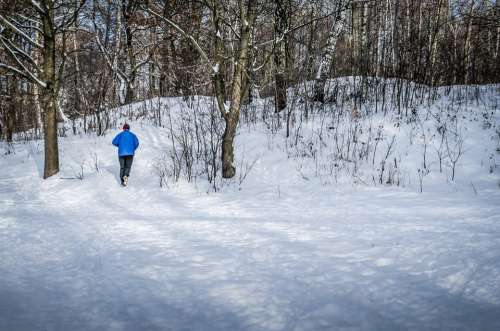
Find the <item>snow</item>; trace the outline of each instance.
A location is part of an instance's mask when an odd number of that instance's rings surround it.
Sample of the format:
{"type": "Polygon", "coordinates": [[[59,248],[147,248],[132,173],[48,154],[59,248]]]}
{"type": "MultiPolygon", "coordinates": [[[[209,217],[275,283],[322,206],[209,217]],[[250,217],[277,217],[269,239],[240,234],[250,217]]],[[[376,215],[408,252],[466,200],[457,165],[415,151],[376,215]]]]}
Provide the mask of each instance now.
{"type": "Polygon", "coordinates": [[[214,74],[217,74],[219,71],[219,63],[217,62],[212,68],[214,74]]]}
{"type": "MultiPolygon", "coordinates": [[[[397,152],[408,172],[406,186],[367,185],[345,181],[329,183],[307,166],[307,159],[291,157],[282,134],[272,135],[262,126],[242,125],[237,141],[237,162],[256,162],[243,184],[229,183],[218,193],[208,192],[203,179],[190,183],[182,181],[162,189],[154,172],[154,161],[170,146],[168,130],[139,120],[131,122],[131,128],[142,141],[133,164],[129,187],[119,186],[117,155],[110,141],[119,130],[112,130],[102,137],[80,134],[60,139],[62,169],[59,176],[42,181],[43,141],[17,142],[11,146],[1,145],[7,153],[0,158],[0,330],[456,330],[500,330],[500,177],[497,168],[489,173],[490,162],[498,164],[499,153],[488,159],[497,146],[495,140],[489,138],[495,127],[483,130],[480,122],[460,122],[467,129],[466,150],[458,165],[456,182],[449,182],[449,169],[440,174],[434,159],[429,155],[430,171],[422,194],[416,181],[416,163],[421,162],[421,140],[411,143],[410,125],[395,129],[384,116],[371,118],[374,128],[385,121],[384,134],[388,137],[397,136],[397,152]]],[[[180,98],[160,100],[170,105],[170,111],[182,110],[180,98]]],[[[359,175],[366,181],[370,176],[369,161],[359,175]]],[[[312,120],[303,137],[312,136],[316,123],[312,120]]],[[[493,125],[499,125],[500,111],[494,108],[493,125]]],[[[137,112],[141,106],[137,104],[123,112],[137,112]]],[[[386,151],[385,141],[379,145],[381,158],[386,151]]],[[[423,127],[431,127],[431,122],[424,122],[423,127]]]]}
{"type": "Polygon", "coordinates": [[[44,46],[33,39],[30,36],[15,25],[2,15],[0,15],[0,21],[7,26],[13,30],[16,34],[20,35],[23,39],[24,40],[28,42],[34,46],[39,48],[43,50],[44,46]]]}
{"type": "Polygon", "coordinates": [[[31,3],[33,7],[35,7],[38,12],[42,13],[46,13],[46,12],[42,7],[39,1],[31,0],[31,3]]]}

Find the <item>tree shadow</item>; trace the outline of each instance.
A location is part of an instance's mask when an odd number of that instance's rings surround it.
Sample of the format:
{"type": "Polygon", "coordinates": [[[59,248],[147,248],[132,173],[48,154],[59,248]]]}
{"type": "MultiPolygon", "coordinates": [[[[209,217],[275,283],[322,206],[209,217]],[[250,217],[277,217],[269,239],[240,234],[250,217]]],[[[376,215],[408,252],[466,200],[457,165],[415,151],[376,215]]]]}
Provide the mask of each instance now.
{"type": "Polygon", "coordinates": [[[90,330],[201,330],[205,331],[236,330],[478,330],[500,330],[500,306],[468,299],[462,295],[449,292],[424,275],[409,274],[395,266],[386,266],[379,276],[360,277],[355,270],[341,270],[330,255],[312,255],[308,260],[306,252],[320,251],[314,242],[294,242],[280,229],[256,229],[255,238],[265,238],[270,247],[261,242],[254,245],[235,245],[230,241],[222,242],[219,236],[206,236],[212,230],[223,231],[238,226],[233,217],[221,218],[204,217],[200,229],[208,222],[225,224],[227,228],[199,230],[169,223],[176,216],[167,216],[154,222],[129,209],[126,220],[105,219],[114,212],[114,206],[103,201],[107,209],[99,210],[105,222],[115,225],[129,222],[131,235],[147,229],[141,236],[129,237],[121,231],[101,233],[86,218],[98,215],[78,215],[72,220],[63,212],[23,208],[11,209],[2,216],[23,219],[18,230],[12,228],[11,233],[0,232],[0,248],[4,256],[19,256],[23,259],[3,259],[0,268],[0,330],[90,330]],[[269,253],[261,259],[254,255],[262,251],[269,253]]]}

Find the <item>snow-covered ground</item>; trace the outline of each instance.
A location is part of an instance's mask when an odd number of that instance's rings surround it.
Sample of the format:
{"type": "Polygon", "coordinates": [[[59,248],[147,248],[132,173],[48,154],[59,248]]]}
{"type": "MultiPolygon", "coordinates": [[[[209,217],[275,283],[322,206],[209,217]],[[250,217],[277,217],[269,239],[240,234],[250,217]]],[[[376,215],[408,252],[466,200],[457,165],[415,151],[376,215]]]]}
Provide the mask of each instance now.
{"type": "MultiPolygon", "coordinates": [[[[41,142],[15,142],[12,153],[0,157],[0,330],[371,330],[500,330],[500,215],[499,156],[493,134],[499,124],[500,110],[494,109],[489,121],[494,127],[486,129],[481,121],[463,122],[465,153],[458,163],[456,180],[451,182],[449,163],[440,174],[435,157],[430,157],[422,194],[418,182],[417,163],[421,162],[422,136],[416,144],[404,129],[393,157],[401,162],[402,186],[377,184],[377,169],[360,164],[359,183],[342,183],[313,170],[305,158],[295,158],[296,150],[287,147],[281,131],[274,137],[259,125],[243,127],[237,139],[237,159],[255,163],[241,186],[237,180],[216,193],[208,192],[205,181],[171,183],[168,188],[160,188],[154,164],[170,143],[167,129],[132,121],[132,129],[142,142],[134,162],[129,188],[119,187],[117,152],[109,143],[118,130],[108,132],[106,136],[83,135],[69,136],[60,140],[62,166],[60,175],[42,181],[43,150],[41,142]]],[[[382,159],[396,129],[392,128],[379,148],[382,159]]],[[[380,128],[381,117],[372,119],[373,127],[380,128]]],[[[302,135],[307,138],[315,130],[305,131],[302,135]]],[[[327,162],[327,152],[317,162],[327,162]]],[[[366,164],[379,163],[370,157],[366,164]]],[[[472,113],[467,118],[481,115],[472,113]]]]}

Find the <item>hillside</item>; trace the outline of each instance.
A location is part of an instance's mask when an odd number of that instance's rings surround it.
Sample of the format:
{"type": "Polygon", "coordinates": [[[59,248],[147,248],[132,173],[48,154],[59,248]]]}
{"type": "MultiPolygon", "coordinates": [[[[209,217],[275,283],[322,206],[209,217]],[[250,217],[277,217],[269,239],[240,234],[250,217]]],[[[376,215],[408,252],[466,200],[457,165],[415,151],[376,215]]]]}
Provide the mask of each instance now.
{"type": "Polygon", "coordinates": [[[43,141],[18,141],[11,145],[2,144],[0,190],[0,330],[500,330],[500,115],[498,86],[479,87],[467,93],[467,87],[456,87],[399,114],[393,109],[375,108],[375,100],[365,100],[358,106],[352,106],[348,78],[336,87],[344,90],[345,104],[337,98],[335,107],[320,109],[312,108],[305,119],[308,104],[298,96],[290,120],[290,136],[286,138],[286,117],[277,124],[270,99],[257,99],[243,110],[236,146],[237,177],[227,182],[219,178],[217,134],[222,127],[218,114],[213,115],[212,100],[204,97],[155,99],[106,111],[111,128],[101,136],[83,132],[77,121],[74,135],[68,122],[65,137],[60,138],[61,174],[42,181],[43,141]],[[119,186],[117,154],[110,142],[124,121],[128,121],[140,140],[128,188],[119,186]]]}

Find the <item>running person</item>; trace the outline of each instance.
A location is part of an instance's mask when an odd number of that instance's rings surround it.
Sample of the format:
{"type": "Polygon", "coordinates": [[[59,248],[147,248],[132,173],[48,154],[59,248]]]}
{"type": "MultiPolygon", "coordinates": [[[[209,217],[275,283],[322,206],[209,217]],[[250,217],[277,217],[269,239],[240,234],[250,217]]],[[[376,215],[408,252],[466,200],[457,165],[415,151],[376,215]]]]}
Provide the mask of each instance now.
{"type": "Polygon", "coordinates": [[[118,152],[120,167],[120,179],[123,186],[127,185],[130,172],[133,161],[134,154],[139,145],[139,141],[136,135],[130,132],[130,126],[126,122],[123,126],[123,131],[120,133],[113,139],[112,144],[118,148],[118,152]]]}

